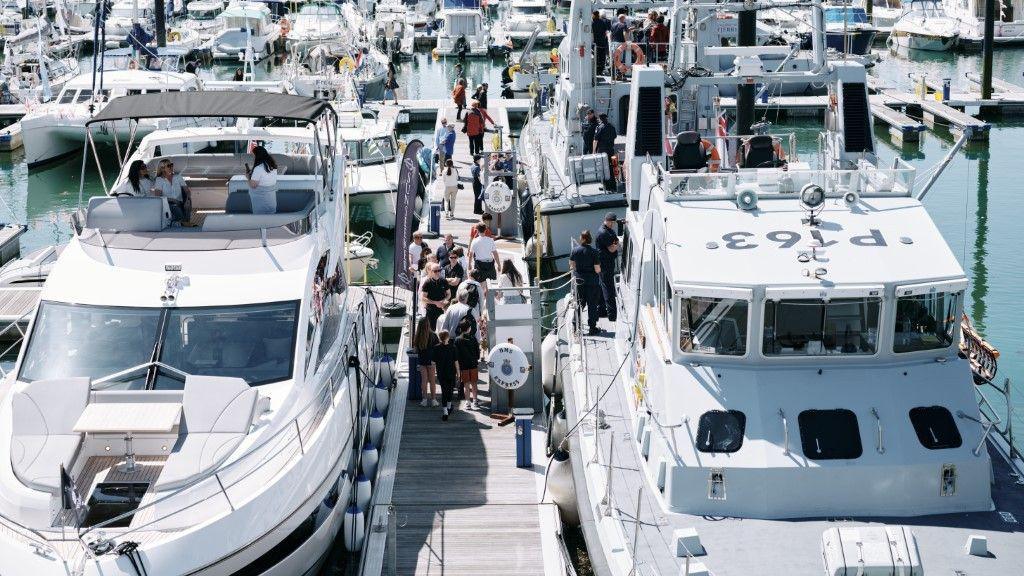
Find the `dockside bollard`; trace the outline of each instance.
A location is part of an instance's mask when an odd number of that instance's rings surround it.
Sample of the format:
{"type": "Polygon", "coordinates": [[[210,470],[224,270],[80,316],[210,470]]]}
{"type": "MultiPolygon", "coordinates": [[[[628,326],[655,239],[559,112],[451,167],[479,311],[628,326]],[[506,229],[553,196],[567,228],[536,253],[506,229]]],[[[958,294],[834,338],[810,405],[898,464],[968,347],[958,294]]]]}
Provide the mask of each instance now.
{"type": "Polygon", "coordinates": [[[513,408],[512,411],[515,421],[516,455],[516,466],[520,468],[532,468],[532,440],[531,436],[532,426],[532,420],[534,413],[533,408],[513,408]]]}

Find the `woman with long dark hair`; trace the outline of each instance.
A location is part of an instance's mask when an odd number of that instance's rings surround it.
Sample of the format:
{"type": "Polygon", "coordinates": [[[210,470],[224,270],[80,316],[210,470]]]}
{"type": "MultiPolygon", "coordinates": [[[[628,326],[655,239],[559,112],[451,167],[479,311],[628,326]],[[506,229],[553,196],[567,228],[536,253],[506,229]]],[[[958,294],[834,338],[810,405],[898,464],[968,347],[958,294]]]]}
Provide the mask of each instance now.
{"type": "Polygon", "coordinates": [[[426,407],[430,405],[435,407],[439,405],[436,399],[437,376],[432,353],[439,343],[439,339],[431,327],[431,323],[427,317],[421,317],[418,321],[412,345],[417,352],[417,367],[419,371],[422,398],[421,406],[426,407]]]}
{"type": "Polygon", "coordinates": [[[270,153],[262,146],[255,146],[253,150],[254,162],[251,169],[246,163],[246,175],[249,183],[252,214],[276,214],[277,177],[278,177],[277,165],[270,153]]]}
{"type": "Polygon", "coordinates": [[[452,158],[447,158],[441,170],[441,177],[444,182],[444,201],[447,207],[446,216],[449,220],[454,218],[455,210],[455,202],[458,190],[459,180],[459,173],[455,167],[452,158]]]}
{"type": "Polygon", "coordinates": [[[150,195],[154,186],[154,180],[150,178],[147,164],[141,160],[136,160],[130,165],[127,180],[116,188],[112,195],[115,196],[125,196],[144,197],[150,195]]]}
{"type": "MultiPolygon", "coordinates": [[[[498,289],[519,288],[523,286],[523,280],[521,274],[511,258],[503,260],[501,273],[498,279],[498,289]]],[[[498,290],[495,295],[496,299],[508,304],[520,304],[525,302],[523,295],[521,290],[498,290]]]]}

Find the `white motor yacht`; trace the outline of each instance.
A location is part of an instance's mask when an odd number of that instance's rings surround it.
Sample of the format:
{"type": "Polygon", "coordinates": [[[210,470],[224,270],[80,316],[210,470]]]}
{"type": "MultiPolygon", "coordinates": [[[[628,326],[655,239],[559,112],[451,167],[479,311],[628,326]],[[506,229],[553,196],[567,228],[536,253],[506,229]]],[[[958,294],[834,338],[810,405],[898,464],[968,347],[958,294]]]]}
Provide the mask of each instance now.
{"type": "Polygon", "coordinates": [[[108,46],[114,47],[126,44],[134,24],[138,23],[146,30],[153,30],[155,4],[154,0],[122,0],[113,4],[105,25],[106,29],[106,38],[108,46]]]}
{"type": "Polygon", "coordinates": [[[196,31],[199,35],[201,42],[209,42],[223,27],[223,21],[221,16],[227,4],[222,0],[193,0],[186,5],[186,16],[182,26],[196,31]]]}
{"type": "Polygon", "coordinates": [[[482,11],[476,0],[445,0],[443,7],[438,13],[440,27],[437,32],[436,54],[440,56],[485,56],[489,54],[491,43],[491,36],[482,11]]]}
{"type": "Polygon", "coordinates": [[[286,74],[289,82],[296,94],[334,100],[342,100],[361,94],[364,101],[382,99],[384,91],[383,87],[388,68],[388,57],[375,46],[366,46],[361,48],[357,45],[342,41],[317,44],[309,48],[299,62],[288,66],[286,74]]]}
{"type": "MultiPolygon", "coordinates": [[[[829,86],[830,101],[816,165],[783,151],[784,135],[740,136],[735,155],[708,156],[703,139],[720,148],[729,140],[718,132],[717,86],[745,81],[741,76],[713,75],[673,83],[661,67],[644,66],[634,72],[625,158],[630,205],[612,231],[620,241],[614,265],[615,319],[585,336],[587,319],[574,302],[562,301],[561,336],[568,359],[552,346],[556,366],[572,367],[562,381],[569,434],[548,476],[562,479],[551,488],[579,519],[595,574],[785,574],[791,576],[874,574],[1013,574],[1024,561],[1024,535],[1013,527],[1024,510],[1023,461],[1009,446],[998,414],[972,372],[972,361],[960,355],[961,320],[968,279],[922,202],[941,170],[919,188],[915,169],[899,159],[884,167],[877,159],[865,68],[854,62],[827,62],[820,47],[816,71],[770,73],[782,82],[814,76],[829,86]],[[679,132],[641,119],[662,109],[666,97],[679,103],[679,132]]],[[[693,66],[709,54],[732,53],[743,67],[757,67],[758,49],[695,43],[693,66]]],[[[681,5],[691,35],[712,8],[681,5]]],[[[821,6],[810,5],[813,26],[823,35],[821,6]]],[[[999,383],[1000,403],[1011,396],[999,383]]]]}
{"type": "Polygon", "coordinates": [[[901,0],[854,0],[853,5],[866,8],[866,3],[870,1],[872,4],[871,22],[878,28],[880,32],[889,33],[893,25],[903,13],[903,8],[901,4],[901,0]]]}
{"type": "Polygon", "coordinates": [[[223,29],[215,35],[210,42],[213,58],[239,60],[248,50],[258,60],[266,57],[273,53],[281,34],[280,25],[274,21],[270,8],[265,3],[236,0],[231,2],[222,14],[223,29]]]}
{"type": "Polygon", "coordinates": [[[929,51],[945,51],[953,49],[957,44],[961,30],[960,22],[948,14],[939,0],[910,0],[905,3],[905,12],[893,26],[889,39],[896,48],[929,51]]]}
{"type": "Polygon", "coordinates": [[[291,28],[287,35],[286,46],[290,51],[293,47],[302,50],[322,43],[336,41],[350,38],[350,30],[343,16],[341,7],[332,3],[313,2],[302,5],[298,12],[291,15],[291,28]]]}
{"type": "Polygon", "coordinates": [[[546,0],[512,0],[505,9],[500,19],[495,22],[491,29],[491,33],[495,44],[504,46],[508,45],[519,46],[523,44],[536,33],[535,43],[550,44],[556,44],[564,37],[564,33],[558,26],[554,16],[546,0]]]}
{"type": "Polygon", "coordinates": [[[410,58],[414,55],[416,30],[415,25],[408,21],[409,11],[405,5],[399,2],[377,4],[373,21],[366,24],[368,37],[373,38],[377,48],[383,52],[393,57],[410,58]]]}
{"type": "Polygon", "coordinates": [[[171,226],[166,198],[95,196],[73,218],[74,235],[51,269],[19,356],[0,388],[0,572],[8,576],[246,574],[280,576],[315,574],[332,548],[345,512],[355,516],[355,475],[374,476],[363,457],[367,428],[359,413],[372,408],[369,391],[376,382],[377,310],[373,294],[347,286],[342,258],[345,239],[344,155],[333,146],[335,115],[321,100],[276,94],[191,93],[147,94],[116,99],[94,118],[92,125],[174,115],[239,117],[238,127],[216,131],[165,130],[145,137],[114,183],[123,182],[135,160],[154,165],[166,157],[191,188],[194,204],[185,226],[171,226]],[[279,169],[275,214],[253,214],[243,165],[254,141],[271,150],[279,169]],[[246,128],[265,116],[305,124],[304,128],[246,128]],[[169,142],[188,153],[167,155],[169,142]]]}
{"type": "MultiPolygon", "coordinates": [[[[960,22],[960,31],[959,40],[961,45],[976,49],[981,47],[984,38],[985,2],[981,0],[943,0],[942,4],[947,14],[960,22]]],[[[1015,45],[1024,44],[1024,0],[1006,0],[997,3],[997,13],[994,21],[993,36],[993,42],[998,45],[1015,45]]]]}
{"type": "MultiPolygon", "coordinates": [[[[97,78],[95,94],[93,73],[82,74],[68,81],[52,102],[33,108],[20,120],[26,161],[31,168],[83,150],[87,121],[113,98],[124,95],[160,92],[179,92],[196,91],[201,88],[201,82],[194,74],[157,70],[133,69],[126,66],[120,69],[109,69],[102,74],[102,85],[97,78]]],[[[127,123],[115,123],[107,126],[104,132],[95,134],[94,140],[99,144],[112,145],[115,139],[127,140],[130,131],[127,123]]],[[[142,122],[135,128],[140,137],[161,126],[178,126],[195,125],[196,119],[177,118],[159,122],[155,120],[142,122]]],[[[107,64],[111,68],[119,67],[107,64]]]]}
{"type": "Polygon", "coordinates": [[[353,221],[370,220],[375,227],[391,230],[395,228],[396,209],[395,205],[400,167],[400,156],[394,133],[394,125],[388,122],[380,121],[365,114],[352,102],[339,105],[340,133],[346,145],[348,165],[347,171],[350,208],[353,221]]]}

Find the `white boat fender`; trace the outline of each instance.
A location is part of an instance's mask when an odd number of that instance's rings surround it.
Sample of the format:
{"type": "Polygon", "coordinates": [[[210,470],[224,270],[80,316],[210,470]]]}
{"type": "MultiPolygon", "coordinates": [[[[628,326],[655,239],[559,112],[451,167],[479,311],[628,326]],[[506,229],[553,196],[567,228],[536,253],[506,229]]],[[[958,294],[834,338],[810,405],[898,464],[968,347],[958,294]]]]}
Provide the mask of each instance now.
{"type": "Polygon", "coordinates": [[[378,410],[374,410],[370,415],[368,423],[368,434],[371,442],[377,446],[382,446],[385,428],[385,420],[383,415],[378,410]]]}
{"type": "Polygon", "coordinates": [[[372,483],[370,479],[363,474],[359,474],[356,480],[356,488],[355,505],[361,510],[368,510],[372,495],[372,483]]]}
{"type": "Polygon", "coordinates": [[[365,521],[363,513],[356,505],[352,505],[345,511],[343,522],[344,547],[350,552],[355,552],[361,550],[364,538],[365,526],[365,521]]]}
{"type": "Polygon", "coordinates": [[[563,522],[571,526],[578,526],[580,521],[577,506],[569,453],[564,450],[556,450],[553,454],[547,469],[547,475],[548,491],[551,496],[551,501],[557,505],[563,522]]]}
{"type": "Polygon", "coordinates": [[[379,411],[383,415],[387,413],[389,402],[389,391],[387,386],[380,381],[373,389],[375,411],[379,411]]]}
{"type": "Polygon", "coordinates": [[[375,475],[379,458],[379,455],[377,449],[373,443],[368,441],[362,450],[361,461],[362,471],[366,476],[371,478],[375,475]]]}
{"type": "Polygon", "coordinates": [[[565,440],[568,428],[566,412],[563,410],[556,414],[551,425],[551,432],[550,439],[552,450],[558,450],[561,445],[565,440]]]}
{"type": "Polygon", "coordinates": [[[553,330],[542,340],[541,355],[541,372],[544,391],[547,395],[560,394],[562,389],[558,384],[557,380],[556,369],[558,350],[558,335],[553,330]]]}
{"type": "Polygon", "coordinates": [[[379,366],[378,375],[378,386],[382,384],[389,389],[394,385],[395,379],[395,362],[393,357],[388,354],[382,354],[376,358],[379,366]]]}

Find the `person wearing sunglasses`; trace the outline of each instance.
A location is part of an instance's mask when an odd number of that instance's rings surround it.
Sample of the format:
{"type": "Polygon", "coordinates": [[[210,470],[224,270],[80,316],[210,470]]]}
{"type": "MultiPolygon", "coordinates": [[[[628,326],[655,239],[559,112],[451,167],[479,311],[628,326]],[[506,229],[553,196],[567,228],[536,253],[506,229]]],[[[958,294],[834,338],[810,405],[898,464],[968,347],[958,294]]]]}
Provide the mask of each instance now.
{"type": "Polygon", "coordinates": [[[442,276],[442,267],[437,263],[431,263],[427,265],[428,275],[421,288],[421,301],[425,308],[425,314],[432,330],[436,330],[437,319],[442,315],[449,299],[449,284],[442,276]]]}
{"type": "Polygon", "coordinates": [[[179,223],[186,221],[188,217],[187,205],[191,191],[179,174],[174,174],[174,163],[167,159],[161,159],[158,165],[157,174],[153,187],[154,195],[166,198],[169,204],[173,221],[179,223]]]}

